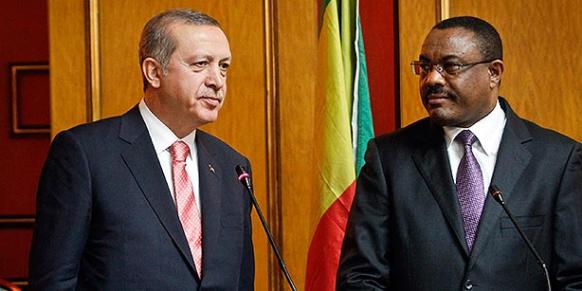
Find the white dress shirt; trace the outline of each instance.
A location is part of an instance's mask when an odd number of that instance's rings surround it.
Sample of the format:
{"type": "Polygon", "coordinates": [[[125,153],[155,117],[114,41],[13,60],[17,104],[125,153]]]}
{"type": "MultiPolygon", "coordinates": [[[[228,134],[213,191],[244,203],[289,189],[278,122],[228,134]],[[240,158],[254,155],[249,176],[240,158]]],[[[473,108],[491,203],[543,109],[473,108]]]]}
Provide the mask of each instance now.
{"type": "Polygon", "coordinates": [[[486,116],[468,128],[450,127],[447,126],[443,127],[445,136],[445,140],[447,144],[447,151],[450,163],[450,167],[453,179],[456,184],[456,177],[459,165],[464,153],[464,147],[459,143],[455,141],[456,136],[464,130],[468,129],[477,137],[477,141],[473,144],[472,149],[475,156],[480,166],[483,176],[484,194],[486,195],[491,181],[502,136],[507,119],[504,112],[501,108],[498,100],[495,108],[486,116]]]}
{"type": "Polygon", "coordinates": [[[200,211],[200,204],[197,150],[195,142],[196,131],[195,130],[183,138],[179,138],[161,121],[153,114],[147,106],[143,98],[139,104],[139,110],[148,130],[151,139],[153,144],[161,167],[172,196],[172,200],[176,203],[172,175],[172,164],[171,155],[169,149],[174,142],[181,140],[185,142],[190,147],[190,152],[186,160],[186,170],[189,176],[193,189],[197,207],[200,211]]]}

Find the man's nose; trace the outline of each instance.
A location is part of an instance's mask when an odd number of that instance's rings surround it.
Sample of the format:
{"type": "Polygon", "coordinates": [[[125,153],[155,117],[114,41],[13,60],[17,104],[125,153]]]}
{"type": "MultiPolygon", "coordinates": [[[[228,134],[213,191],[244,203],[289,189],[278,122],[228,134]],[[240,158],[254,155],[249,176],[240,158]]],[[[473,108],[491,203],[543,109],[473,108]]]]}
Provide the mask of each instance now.
{"type": "Polygon", "coordinates": [[[446,82],[444,76],[444,71],[441,66],[437,65],[432,65],[428,73],[424,76],[423,81],[423,83],[432,85],[437,84],[443,84],[446,82]]]}
{"type": "Polygon", "coordinates": [[[216,89],[217,90],[223,87],[225,82],[225,77],[223,73],[219,67],[214,67],[208,71],[208,74],[205,80],[205,85],[208,87],[212,87],[216,89]]]}

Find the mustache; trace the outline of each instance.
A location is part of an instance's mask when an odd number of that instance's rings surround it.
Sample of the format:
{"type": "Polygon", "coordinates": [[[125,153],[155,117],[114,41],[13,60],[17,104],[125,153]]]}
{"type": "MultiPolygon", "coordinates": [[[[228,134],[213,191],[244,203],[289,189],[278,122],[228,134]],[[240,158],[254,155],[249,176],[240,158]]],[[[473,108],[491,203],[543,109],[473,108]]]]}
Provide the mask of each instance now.
{"type": "Polygon", "coordinates": [[[213,98],[223,99],[225,95],[225,91],[222,89],[217,90],[209,89],[204,89],[199,91],[198,92],[197,96],[201,96],[213,98]]]}
{"type": "Polygon", "coordinates": [[[428,96],[432,94],[436,94],[443,95],[443,94],[450,98],[456,98],[456,93],[452,92],[444,87],[439,85],[435,86],[428,86],[423,90],[422,95],[423,99],[427,101],[428,96]]]}
{"type": "Polygon", "coordinates": [[[441,86],[429,86],[424,90],[423,95],[426,96],[432,94],[448,94],[447,90],[443,89],[445,88],[441,86]]]}

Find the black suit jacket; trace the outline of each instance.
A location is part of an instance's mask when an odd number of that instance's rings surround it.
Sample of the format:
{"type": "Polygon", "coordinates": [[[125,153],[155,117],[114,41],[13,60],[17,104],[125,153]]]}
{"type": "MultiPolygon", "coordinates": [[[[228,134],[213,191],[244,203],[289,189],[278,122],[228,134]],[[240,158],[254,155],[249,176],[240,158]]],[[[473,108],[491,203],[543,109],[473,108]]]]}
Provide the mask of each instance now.
{"type": "Polygon", "coordinates": [[[148,131],[136,105],[126,115],[79,126],[60,133],[54,140],[41,177],[37,198],[37,215],[30,260],[30,278],[34,290],[252,290],[254,281],[254,264],[250,216],[251,208],[250,199],[236,176],[235,167],[238,163],[250,169],[248,160],[221,141],[198,129],[196,135],[198,158],[203,236],[203,280],[197,275],[191,253],[148,131]]]}
{"type": "MultiPolygon", "coordinates": [[[[375,138],[370,142],[366,156],[366,163],[358,179],[355,199],[351,211],[343,247],[338,274],[337,290],[529,290],[545,290],[545,281],[542,270],[499,205],[488,194],[472,252],[468,252],[455,187],[450,169],[442,128],[424,119],[392,134],[375,138]]],[[[580,143],[519,118],[504,100],[499,99],[507,119],[491,183],[500,188],[510,209],[549,267],[554,290],[582,290],[582,148],[580,143]]]]}

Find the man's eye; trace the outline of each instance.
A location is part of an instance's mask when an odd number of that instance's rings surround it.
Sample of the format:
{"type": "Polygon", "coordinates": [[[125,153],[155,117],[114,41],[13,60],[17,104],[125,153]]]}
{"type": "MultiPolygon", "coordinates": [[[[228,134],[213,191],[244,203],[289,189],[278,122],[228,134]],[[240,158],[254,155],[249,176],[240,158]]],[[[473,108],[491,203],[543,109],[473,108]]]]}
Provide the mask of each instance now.
{"type": "Polygon", "coordinates": [[[443,64],[443,68],[446,72],[450,73],[455,72],[461,69],[461,65],[457,63],[445,63],[443,64]]]}
{"type": "Polygon", "coordinates": [[[427,63],[420,63],[419,66],[420,67],[422,71],[426,72],[430,71],[431,67],[431,64],[427,63]]]}
{"type": "Polygon", "coordinates": [[[208,62],[206,61],[198,61],[200,62],[196,62],[191,65],[194,67],[204,67],[208,65],[208,62]]]}
{"type": "Polygon", "coordinates": [[[220,64],[220,69],[224,71],[227,71],[230,66],[231,65],[227,63],[224,63],[220,64]]]}

